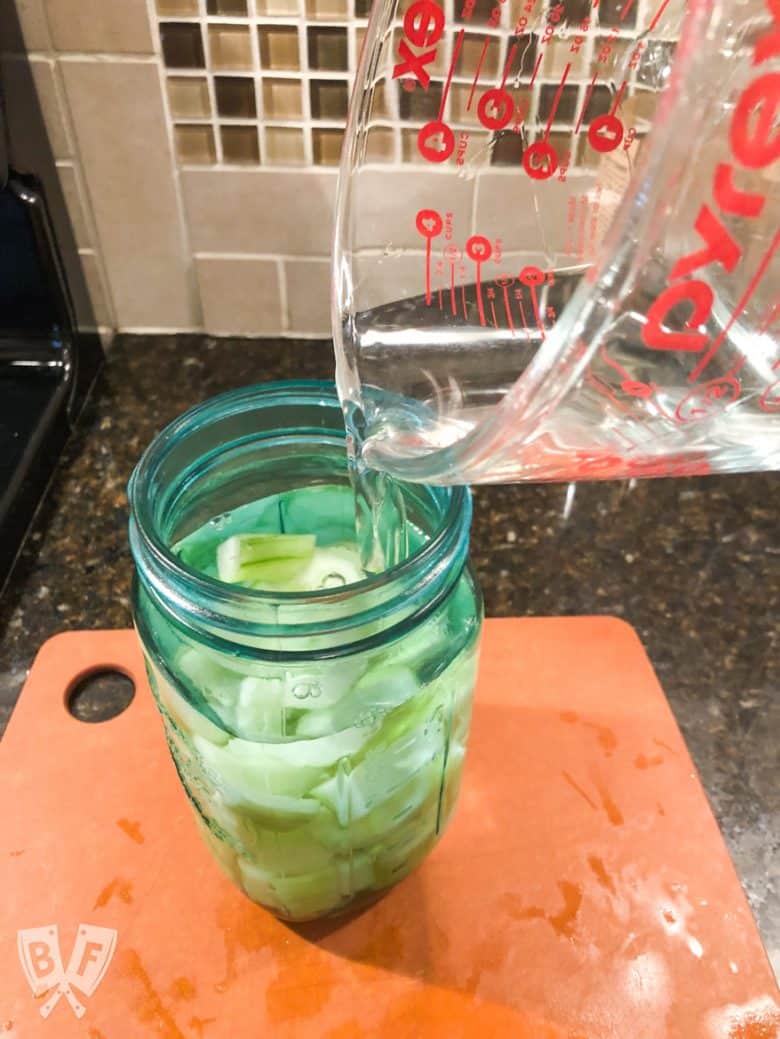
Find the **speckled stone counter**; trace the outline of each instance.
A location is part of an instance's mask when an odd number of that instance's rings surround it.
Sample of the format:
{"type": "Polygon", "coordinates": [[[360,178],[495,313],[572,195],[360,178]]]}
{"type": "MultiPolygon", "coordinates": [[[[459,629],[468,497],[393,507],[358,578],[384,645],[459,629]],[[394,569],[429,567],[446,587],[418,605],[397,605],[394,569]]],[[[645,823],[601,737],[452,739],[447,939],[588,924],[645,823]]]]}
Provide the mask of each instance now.
{"type": "MultiPolygon", "coordinates": [[[[476,492],[472,555],[483,586],[488,616],[607,613],[623,617],[637,628],[680,723],[754,909],[776,971],[780,968],[780,597],[779,476],[752,476],[578,485],[573,495],[561,486],[484,487],[476,492]]],[[[333,365],[330,344],[286,341],[255,342],[187,337],[125,337],[114,343],[107,366],[80,425],[65,454],[0,607],[0,728],[7,720],[38,646],[51,635],[66,628],[127,627],[131,565],[126,539],[126,483],[134,462],[155,433],[186,407],[229,388],[270,379],[331,377],[333,365]]]]}

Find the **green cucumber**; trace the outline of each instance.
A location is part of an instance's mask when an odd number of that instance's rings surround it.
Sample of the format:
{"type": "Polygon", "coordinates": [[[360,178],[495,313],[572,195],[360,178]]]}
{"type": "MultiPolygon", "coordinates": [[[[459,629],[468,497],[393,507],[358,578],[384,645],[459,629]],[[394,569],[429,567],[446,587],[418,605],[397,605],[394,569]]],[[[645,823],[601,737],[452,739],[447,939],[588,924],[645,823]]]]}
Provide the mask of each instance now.
{"type": "Polygon", "coordinates": [[[337,732],[353,724],[370,725],[415,696],[419,691],[419,685],[413,673],[408,668],[385,665],[378,667],[370,667],[357,681],[352,688],[329,709],[308,711],[298,722],[296,733],[306,737],[323,735],[330,732],[337,732]]]}
{"type": "Polygon", "coordinates": [[[196,734],[216,745],[224,745],[229,740],[229,734],[212,722],[194,706],[167,680],[159,669],[147,657],[146,662],[152,688],[158,698],[161,705],[167,712],[175,724],[186,734],[196,734]]]}
{"type": "Polygon", "coordinates": [[[373,864],[369,856],[361,855],[345,859],[336,859],[325,869],[310,873],[292,876],[276,874],[244,859],[239,859],[239,867],[243,888],[249,897],[267,906],[280,907],[285,916],[299,920],[304,920],[336,909],[359,892],[374,886],[374,873],[373,864]]]}
{"type": "Polygon", "coordinates": [[[217,549],[217,568],[219,579],[227,583],[254,583],[265,580],[273,585],[293,578],[311,558],[315,550],[316,538],[312,535],[261,534],[237,534],[222,542],[217,549]]]}

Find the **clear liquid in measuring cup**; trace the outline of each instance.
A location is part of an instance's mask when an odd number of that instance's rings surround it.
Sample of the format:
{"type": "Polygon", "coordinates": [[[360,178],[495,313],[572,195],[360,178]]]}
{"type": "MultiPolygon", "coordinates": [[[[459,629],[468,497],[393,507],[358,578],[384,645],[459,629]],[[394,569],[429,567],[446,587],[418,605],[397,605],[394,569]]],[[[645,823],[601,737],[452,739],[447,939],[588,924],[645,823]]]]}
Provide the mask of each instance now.
{"type": "Polygon", "coordinates": [[[780,408],[780,312],[775,291],[780,271],[778,168],[775,128],[767,116],[780,58],[774,43],[780,17],[769,0],[724,0],[686,5],[683,0],[414,0],[376,0],[347,128],[334,253],[341,326],[333,330],[348,384],[339,386],[342,400],[359,401],[361,385],[387,391],[390,410],[371,410],[356,457],[399,478],[432,483],[594,479],[769,469],[780,463],[776,423],[780,408]]]}

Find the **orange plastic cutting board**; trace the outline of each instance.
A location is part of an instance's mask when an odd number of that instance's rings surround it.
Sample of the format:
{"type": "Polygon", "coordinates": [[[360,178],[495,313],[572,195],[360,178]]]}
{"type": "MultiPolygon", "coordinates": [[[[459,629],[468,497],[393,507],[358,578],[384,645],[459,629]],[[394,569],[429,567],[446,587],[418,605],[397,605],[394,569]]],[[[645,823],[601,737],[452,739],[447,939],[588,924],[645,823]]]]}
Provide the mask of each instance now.
{"type": "Polygon", "coordinates": [[[495,619],[486,623],[472,732],[460,803],[450,830],[424,865],[377,904],[355,918],[292,930],[250,902],[224,878],[200,840],[168,753],[132,632],[67,632],[47,642],[38,655],[0,750],[3,814],[0,842],[0,1039],[138,1039],[256,1039],[460,1039],[773,1039],[780,1031],[776,985],[739,883],[669,708],[635,632],[611,618],[495,619]],[[116,950],[103,977],[78,1020],[64,997],[44,1020],[19,962],[17,931],[56,924],[65,966],[80,924],[116,930],[116,950]],[[137,695],[125,714],[102,724],[79,723],[65,709],[66,692],[81,675],[97,667],[117,667],[136,679],[137,695]]]}

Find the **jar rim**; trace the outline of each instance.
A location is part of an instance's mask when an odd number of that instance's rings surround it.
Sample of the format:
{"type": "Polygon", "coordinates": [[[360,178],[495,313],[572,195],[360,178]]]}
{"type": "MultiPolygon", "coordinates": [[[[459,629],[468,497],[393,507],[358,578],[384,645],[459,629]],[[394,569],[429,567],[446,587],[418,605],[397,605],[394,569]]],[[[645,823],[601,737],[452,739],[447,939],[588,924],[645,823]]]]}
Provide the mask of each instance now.
{"type": "MultiPolygon", "coordinates": [[[[378,591],[419,579],[420,573],[435,569],[458,554],[458,545],[467,539],[471,516],[470,495],[468,487],[448,485],[429,489],[442,504],[438,525],[426,541],[395,566],[347,586],[304,592],[272,592],[224,583],[187,565],[170,549],[161,535],[152,508],[155,495],[155,477],[175,445],[213,422],[264,406],[281,404],[339,406],[335,383],[325,380],[292,380],[261,383],[228,391],[195,405],[170,422],[146,448],[134,469],[128,485],[131,547],[137,567],[142,563],[153,575],[152,584],[165,591],[185,613],[193,602],[206,602],[219,612],[223,609],[240,612],[241,608],[343,604],[365,597],[368,601],[378,591]]],[[[296,635],[322,633],[322,618],[307,624],[295,625],[296,635]]],[[[358,608],[355,614],[366,624],[367,613],[358,608]]],[[[329,437],[340,434],[328,430],[329,437]]]]}

